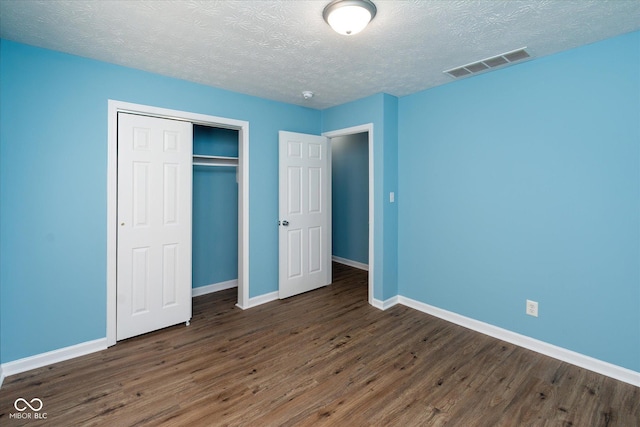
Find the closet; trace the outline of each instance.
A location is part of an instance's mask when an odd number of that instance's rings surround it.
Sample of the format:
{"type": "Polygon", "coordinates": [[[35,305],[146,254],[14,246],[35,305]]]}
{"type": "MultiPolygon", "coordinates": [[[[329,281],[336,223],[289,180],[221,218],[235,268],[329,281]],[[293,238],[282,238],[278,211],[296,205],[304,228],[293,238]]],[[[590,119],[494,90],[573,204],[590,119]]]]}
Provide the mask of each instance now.
{"type": "Polygon", "coordinates": [[[238,175],[239,132],[236,130],[193,124],[193,178],[192,221],[192,286],[195,295],[236,286],[238,277],[238,175]]]}
{"type": "Polygon", "coordinates": [[[248,308],[248,273],[249,257],[248,244],[249,122],[139,104],[108,100],[108,107],[107,270],[107,346],[115,345],[117,341],[180,323],[188,323],[191,318],[192,297],[237,286],[239,308],[248,308]]]}

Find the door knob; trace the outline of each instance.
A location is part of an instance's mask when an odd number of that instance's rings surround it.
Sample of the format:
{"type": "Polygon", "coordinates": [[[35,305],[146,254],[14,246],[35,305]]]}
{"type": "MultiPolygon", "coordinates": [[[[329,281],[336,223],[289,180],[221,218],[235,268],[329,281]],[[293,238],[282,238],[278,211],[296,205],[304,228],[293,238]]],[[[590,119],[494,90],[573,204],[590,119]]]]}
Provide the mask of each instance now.
{"type": "Polygon", "coordinates": [[[290,223],[286,220],[284,220],[283,222],[282,220],[282,225],[284,226],[288,226],[289,224],[290,223]]]}

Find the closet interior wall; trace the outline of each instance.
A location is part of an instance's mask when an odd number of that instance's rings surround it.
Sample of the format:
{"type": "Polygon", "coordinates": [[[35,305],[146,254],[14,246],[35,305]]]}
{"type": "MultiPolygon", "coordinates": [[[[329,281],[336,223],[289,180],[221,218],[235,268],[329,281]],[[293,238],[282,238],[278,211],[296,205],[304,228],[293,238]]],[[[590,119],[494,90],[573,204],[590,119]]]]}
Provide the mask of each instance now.
{"type": "Polygon", "coordinates": [[[193,288],[224,283],[238,279],[238,196],[237,167],[239,132],[235,130],[211,127],[193,124],[193,187],[192,254],[193,288]]]}

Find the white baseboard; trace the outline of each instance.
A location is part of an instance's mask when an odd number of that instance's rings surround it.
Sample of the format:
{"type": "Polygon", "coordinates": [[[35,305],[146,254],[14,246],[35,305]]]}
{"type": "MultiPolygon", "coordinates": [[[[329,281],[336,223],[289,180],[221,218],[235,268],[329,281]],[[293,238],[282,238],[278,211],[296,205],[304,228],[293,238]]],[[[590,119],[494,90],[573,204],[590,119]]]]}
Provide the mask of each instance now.
{"type": "Polygon", "coordinates": [[[359,262],[343,258],[336,256],[332,256],[332,261],[349,266],[363,270],[368,271],[369,267],[368,264],[366,264],[359,262]]]}
{"type": "Polygon", "coordinates": [[[4,376],[8,376],[20,373],[45,366],[51,364],[67,360],[92,353],[103,350],[107,348],[107,341],[105,337],[97,340],[90,341],[67,347],[36,355],[10,362],[2,364],[0,368],[4,376]]]}
{"type": "Polygon", "coordinates": [[[384,301],[380,300],[374,298],[371,305],[381,310],[385,310],[399,303],[399,297],[395,296],[384,301]]]}
{"type": "Polygon", "coordinates": [[[246,309],[258,306],[269,302],[274,301],[279,299],[279,295],[278,291],[277,291],[262,295],[255,297],[249,298],[248,304],[245,308],[238,305],[237,306],[242,309],[246,309]]]}
{"type": "Polygon", "coordinates": [[[609,377],[640,387],[640,373],[563,348],[495,326],[420,302],[403,296],[398,296],[398,302],[403,305],[484,334],[519,346],[609,377]]]}
{"type": "Polygon", "coordinates": [[[0,364],[0,388],[1,388],[4,378],[4,374],[2,366],[0,364]]]}
{"type": "Polygon", "coordinates": [[[238,280],[236,279],[198,287],[192,289],[192,297],[195,297],[228,289],[233,288],[238,286],[238,280]]]}

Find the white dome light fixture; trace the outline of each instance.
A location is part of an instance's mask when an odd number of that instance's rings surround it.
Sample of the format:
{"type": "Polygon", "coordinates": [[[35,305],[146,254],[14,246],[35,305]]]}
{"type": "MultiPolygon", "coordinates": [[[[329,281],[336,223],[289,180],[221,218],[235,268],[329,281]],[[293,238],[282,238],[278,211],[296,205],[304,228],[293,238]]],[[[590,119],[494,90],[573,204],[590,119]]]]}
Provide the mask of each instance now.
{"type": "Polygon", "coordinates": [[[326,6],[323,12],[323,19],[338,33],[344,35],[354,35],[362,31],[375,16],[377,11],[376,6],[369,0],[334,0],[326,6]]]}

